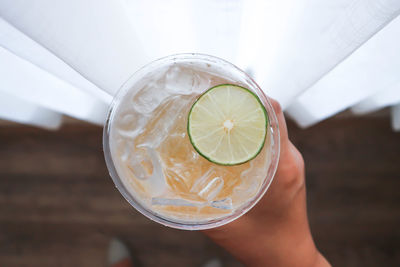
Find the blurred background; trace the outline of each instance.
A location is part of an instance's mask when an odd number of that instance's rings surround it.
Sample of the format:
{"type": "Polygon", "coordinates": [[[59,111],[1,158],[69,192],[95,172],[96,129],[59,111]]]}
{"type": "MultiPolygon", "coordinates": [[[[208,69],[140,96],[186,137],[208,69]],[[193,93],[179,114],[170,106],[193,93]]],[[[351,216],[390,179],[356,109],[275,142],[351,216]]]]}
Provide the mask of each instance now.
{"type": "Polygon", "coordinates": [[[201,266],[212,258],[219,258],[225,267],[241,265],[200,233],[168,229],[150,221],[130,207],[115,188],[107,172],[102,152],[102,128],[109,104],[120,87],[137,69],[153,60],[170,54],[189,52],[206,53],[226,59],[249,73],[266,93],[280,102],[287,116],[290,138],[303,154],[306,163],[308,208],[311,227],[317,245],[334,266],[400,266],[400,211],[398,207],[400,200],[400,36],[400,0],[269,0],[265,1],[239,0],[174,0],[164,1],[116,0],[25,1],[19,0],[0,0],[0,266],[105,266],[109,240],[116,236],[126,241],[141,266],[201,266]]]}

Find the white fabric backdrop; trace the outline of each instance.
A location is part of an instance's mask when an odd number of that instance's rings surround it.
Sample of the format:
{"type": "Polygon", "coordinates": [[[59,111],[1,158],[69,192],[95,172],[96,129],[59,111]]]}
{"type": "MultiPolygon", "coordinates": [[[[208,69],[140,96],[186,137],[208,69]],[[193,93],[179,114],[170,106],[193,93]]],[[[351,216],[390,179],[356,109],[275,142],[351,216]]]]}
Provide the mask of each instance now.
{"type": "Polygon", "coordinates": [[[211,54],[228,60],[250,73],[268,95],[279,100],[286,112],[302,126],[309,126],[350,107],[353,112],[362,114],[392,105],[392,126],[399,130],[400,76],[400,7],[400,0],[247,0],[202,0],[149,0],[63,0],[59,1],[43,0],[28,1],[18,0],[0,0],[0,92],[0,118],[54,129],[61,123],[61,113],[96,124],[103,124],[107,107],[116,91],[137,69],[152,60],[172,53],[195,52],[211,54]]]}
{"type": "Polygon", "coordinates": [[[297,98],[291,105],[288,110],[289,114],[304,127],[312,125],[345,109],[380,91],[384,90],[400,82],[400,43],[396,42],[392,42],[392,36],[400,36],[400,17],[393,21],[369,40],[361,47],[339,65],[297,98]]]}
{"type": "Polygon", "coordinates": [[[62,117],[61,114],[55,112],[37,105],[33,103],[25,101],[17,97],[9,95],[3,92],[0,92],[0,118],[16,122],[30,125],[37,126],[49,129],[57,129],[60,125],[62,121],[62,117]]]}

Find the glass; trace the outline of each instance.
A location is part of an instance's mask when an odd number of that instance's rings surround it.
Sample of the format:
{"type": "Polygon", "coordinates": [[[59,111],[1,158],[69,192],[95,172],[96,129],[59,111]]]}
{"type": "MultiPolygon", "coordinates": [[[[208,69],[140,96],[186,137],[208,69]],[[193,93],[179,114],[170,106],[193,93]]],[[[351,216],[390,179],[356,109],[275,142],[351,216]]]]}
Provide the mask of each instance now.
{"type": "Polygon", "coordinates": [[[154,61],[133,74],[117,93],[110,107],[103,135],[103,144],[106,163],[111,176],[117,188],[129,203],[141,213],[154,221],[173,228],[192,230],[208,229],[220,226],[235,220],[252,208],[265,193],[271,183],[278,164],[279,154],[279,131],[276,116],[268,99],[256,83],[245,73],[227,61],[209,55],[197,54],[180,54],[170,56],[154,61]],[[216,85],[226,83],[238,85],[247,88],[255,93],[265,107],[269,120],[265,144],[259,155],[249,162],[235,166],[221,166],[210,162],[200,156],[191,145],[186,132],[187,114],[194,101],[206,90],[216,85]]]}

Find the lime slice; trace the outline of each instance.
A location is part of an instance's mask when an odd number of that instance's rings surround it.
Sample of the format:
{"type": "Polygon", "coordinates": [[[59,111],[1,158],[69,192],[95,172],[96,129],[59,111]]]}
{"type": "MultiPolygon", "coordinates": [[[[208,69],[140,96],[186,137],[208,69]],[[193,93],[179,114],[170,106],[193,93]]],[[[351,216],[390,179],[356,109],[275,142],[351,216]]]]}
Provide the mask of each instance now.
{"type": "Polygon", "coordinates": [[[244,163],[256,157],[260,152],[264,145],[267,129],[267,114],[265,109],[258,97],[248,89],[235,85],[227,84],[223,84],[211,88],[201,95],[193,105],[189,113],[188,120],[188,134],[191,142],[196,151],[205,158],[214,163],[222,165],[236,165],[244,163]]]}

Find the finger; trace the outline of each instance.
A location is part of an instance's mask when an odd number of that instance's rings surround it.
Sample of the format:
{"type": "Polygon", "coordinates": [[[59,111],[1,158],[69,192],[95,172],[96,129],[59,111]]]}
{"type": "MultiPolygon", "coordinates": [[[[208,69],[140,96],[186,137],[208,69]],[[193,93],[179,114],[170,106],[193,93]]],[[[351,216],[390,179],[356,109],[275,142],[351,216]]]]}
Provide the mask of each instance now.
{"type": "Polygon", "coordinates": [[[270,98],[271,104],[275,112],[277,117],[280,134],[280,157],[278,167],[276,173],[276,177],[281,177],[280,182],[287,187],[293,188],[293,186],[299,187],[303,182],[304,172],[304,161],[300,152],[296,148],[290,141],[288,137],[288,131],[283,112],[278,102],[270,98]]]}
{"type": "Polygon", "coordinates": [[[281,107],[279,103],[275,100],[271,98],[269,98],[269,100],[273,108],[276,115],[278,121],[278,125],[280,136],[280,145],[281,155],[287,152],[289,148],[290,143],[289,143],[287,127],[284,115],[281,107]]]}

